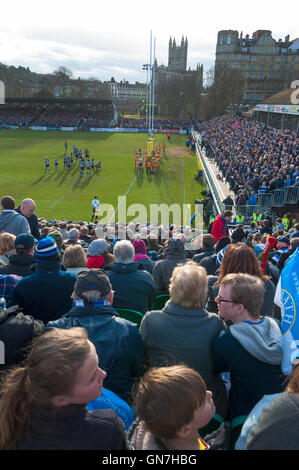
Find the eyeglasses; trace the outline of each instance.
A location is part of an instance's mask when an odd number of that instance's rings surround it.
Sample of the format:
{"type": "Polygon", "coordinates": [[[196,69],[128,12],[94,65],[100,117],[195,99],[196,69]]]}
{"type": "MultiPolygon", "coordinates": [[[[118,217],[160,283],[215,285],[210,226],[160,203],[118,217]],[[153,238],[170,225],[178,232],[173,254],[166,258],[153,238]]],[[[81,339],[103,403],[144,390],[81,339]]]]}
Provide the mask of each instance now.
{"type": "Polygon", "coordinates": [[[223,299],[218,297],[218,301],[219,303],[223,302],[232,303],[236,303],[234,301],[223,299]]]}

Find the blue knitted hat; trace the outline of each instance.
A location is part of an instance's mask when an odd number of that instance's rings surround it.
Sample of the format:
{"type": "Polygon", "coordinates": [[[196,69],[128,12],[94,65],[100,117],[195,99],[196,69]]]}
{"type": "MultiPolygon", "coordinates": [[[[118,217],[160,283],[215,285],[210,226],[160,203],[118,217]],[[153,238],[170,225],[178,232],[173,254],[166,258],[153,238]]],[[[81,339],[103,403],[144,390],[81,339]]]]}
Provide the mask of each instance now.
{"type": "Polygon", "coordinates": [[[59,251],[55,241],[53,237],[49,236],[47,236],[39,241],[36,247],[34,257],[35,261],[38,262],[48,261],[52,259],[58,259],[58,255],[59,251]]]}

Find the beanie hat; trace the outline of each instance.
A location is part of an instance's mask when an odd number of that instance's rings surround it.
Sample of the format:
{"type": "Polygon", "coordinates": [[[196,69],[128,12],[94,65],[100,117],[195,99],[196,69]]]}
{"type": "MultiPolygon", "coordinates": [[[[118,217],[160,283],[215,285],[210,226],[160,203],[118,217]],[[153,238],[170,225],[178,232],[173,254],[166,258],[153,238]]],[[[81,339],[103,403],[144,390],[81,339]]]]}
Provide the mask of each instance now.
{"type": "Polygon", "coordinates": [[[133,241],[133,245],[135,250],[135,253],[139,253],[146,254],[146,245],[144,241],[140,239],[138,239],[133,241]]]}
{"type": "Polygon", "coordinates": [[[14,243],[16,251],[19,252],[23,252],[28,250],[34,246],[35,242],[35,240],[32,234],[28,233],[22,233],[24,234],[19,234],[16,238],[14,243]]]}
{"type": "Polygon", "coordinates": [[[39,241],[36,247],[34,257],[35,261],[40,262],[48,261],[52,259],[56,259],[55,260],[59,259],[58,256],[59,251],[55,241],[53,237],[49,236],[47,236],[39,241]]]}
{"type": "Polygon", "coordinates": [[[49,234],[55,241],[59,250],[60,250],[63,244],[63,238],[61,232],[57,230],[53,231],[52,230],[49,234]]]}
{"type": "Polygon", "coordinates": [[[103,254],[107,249],[107,244],[105,240],[103,239],[96,239],[91,242],[88,248],[88,255],[91,256],[99,256],[103,254]]]}

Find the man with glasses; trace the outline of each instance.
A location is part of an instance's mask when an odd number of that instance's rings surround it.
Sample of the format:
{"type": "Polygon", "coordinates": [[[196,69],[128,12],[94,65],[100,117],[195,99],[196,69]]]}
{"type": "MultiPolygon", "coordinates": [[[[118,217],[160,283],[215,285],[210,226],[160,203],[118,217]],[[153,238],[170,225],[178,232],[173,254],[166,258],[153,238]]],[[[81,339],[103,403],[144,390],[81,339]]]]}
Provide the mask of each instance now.
{"type": "Polygon", "coordinates": [[[263,302],[264,294],[264,282],[255,276],[239,273],[226,275],[220,283],[219,294],[215,300],[218,306],[218,314],[225,321],[229,321],[230,327],[225,331],[221,332],[212,342],[212,354],[215,373],[230,372],[230,382],[228,419],[232,419],[238,416],[247,415],[259,400],[266,394],[282,393],[284,377],[281,368],[281,364],[283,356],[282,335],[280,328],[276,320],[269,316],[262,317],[259,313],[263,302]]]}

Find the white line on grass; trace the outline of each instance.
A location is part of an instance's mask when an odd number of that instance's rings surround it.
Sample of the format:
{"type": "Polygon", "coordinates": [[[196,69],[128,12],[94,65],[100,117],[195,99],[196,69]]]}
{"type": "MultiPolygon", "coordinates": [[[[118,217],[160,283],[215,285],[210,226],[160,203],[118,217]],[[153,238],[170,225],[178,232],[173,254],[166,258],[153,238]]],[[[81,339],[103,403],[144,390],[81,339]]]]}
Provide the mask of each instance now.
{"type": "Polygon", "coordinates": [[[110,224],[111,219],[113,219],[119,208],[125,199],[131,188],[135,182],[137,178],[138,175],[136,175],[129,186],[125,194],[122,198],[119,205],[117,207],[111,217],[109,221],[110,224]]]}
{"type": "Polygon", "coordinates": [[[62,197],[54,202],[50,207],[51,208],[53,208],[54,207],[64,199],[64,196],[62,196],[62,197]]]}

